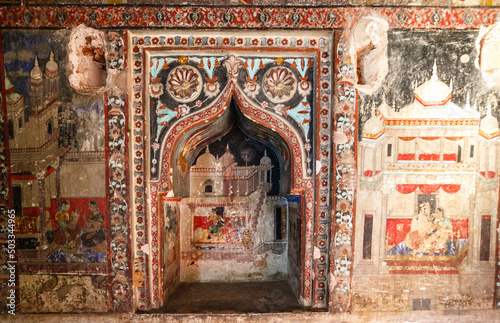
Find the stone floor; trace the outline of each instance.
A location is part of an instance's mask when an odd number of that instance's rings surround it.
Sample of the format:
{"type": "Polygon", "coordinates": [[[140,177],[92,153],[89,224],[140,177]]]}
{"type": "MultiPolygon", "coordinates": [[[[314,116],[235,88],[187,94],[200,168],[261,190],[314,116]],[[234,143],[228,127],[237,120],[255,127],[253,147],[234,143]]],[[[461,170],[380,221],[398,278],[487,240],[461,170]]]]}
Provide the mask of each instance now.
{"type": "Polygon", "coordinates": [[[287,282],[248,282],[246,283],[181,283],[169,297],[164,307],[155,311],[148,312],[148,314],[170,313],[181,314],[228,314],[251,313],[267,313],[300,312],[311,311],[309,308],[301,306],[298,302],[292,290],[287,282]]]}
{"type": "Polygon", "coordinates": [[[353,323],[362,323],[366,322],[375,323],[449,323],[495,323],[500,322],[500,310],[462,310],[460,311],[429,311],[376,313],[350,314],[332,314],[323,312],[279,313],[220,314],[119,314],[55,314],[5,315],[0,315],[0,322],[23,322],[50,323],[54,322],[75,323],[85,322],[96,323],[133,323],[137,322],[160,323],[170,322],[191,323],[243,323],[247,322],[256,323],[328,323],[332,322],[353,323]]]}
{"type": "Polygon", "coordinates": [[[363,322],[378,323],[407,323],[472,323],[476,322],[487,323],[493,323],[500,322],[500,310],[460,310],[438,311],[384,312],[356,313],[333,314],[324,311],[316,312],[300,306],[290,288],[286,282],[271,283],[215,284],[181,284],[170,297],[165,307],[159,310],[142,314],[123,313],[95,314],[46,314],[14,315],[0,315],[0,322],[23,322],[50,323],[54,322],[77,323],[81,322],[100,323],[125,323],[144,322],[159,323],[170,322],[193,323],[242,323],[246,322],[259,323],[319,323],[326,322],[359,323],[363,322]]]}

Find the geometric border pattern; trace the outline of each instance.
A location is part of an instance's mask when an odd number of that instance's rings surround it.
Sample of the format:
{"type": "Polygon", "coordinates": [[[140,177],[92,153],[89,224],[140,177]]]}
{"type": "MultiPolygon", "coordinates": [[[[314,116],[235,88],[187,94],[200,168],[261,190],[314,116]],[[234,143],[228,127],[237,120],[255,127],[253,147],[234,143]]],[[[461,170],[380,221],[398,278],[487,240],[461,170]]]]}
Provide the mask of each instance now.
{"type": "Polygon", "coordinates": [[[359,14],[375,15],[386,18],[392,28],[450,28],[459,29],[478,28],[482,25],[489,25],[498,20],[500,8],[430,8],[420,7],[410,8],[380,7],[376,8],[354,7],[279,7],[191,7],[187,6],[177,7],[131,6],[69,6],[8,6],[0,7],[0,28],[54,28],[75,27],[82,24],[95,28],[126,28],[130,27],[155,28],[233,28],[325,29],[339,29],[350,23],[350,19],[359,14]]]}

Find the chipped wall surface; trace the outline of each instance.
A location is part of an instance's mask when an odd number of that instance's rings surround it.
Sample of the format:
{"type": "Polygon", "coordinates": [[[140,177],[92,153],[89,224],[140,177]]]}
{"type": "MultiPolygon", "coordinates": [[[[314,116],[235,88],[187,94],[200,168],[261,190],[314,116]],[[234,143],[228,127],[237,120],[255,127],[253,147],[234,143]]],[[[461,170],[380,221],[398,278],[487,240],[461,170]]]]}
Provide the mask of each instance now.
{"type": "Polygon", "coordinates": [[[498,72],[499,4],[495,1],[408,1],[396,4],[391,1],[345,1],[333,7],[319,0],[278,4],[267,1],[213,1],[176,7],[177,2],[161,7],[150,1],[130,1],[121,6],[77,6],[70,0],[63,6],[16,3],[0,6],[2,123],[0,132],[2,280],[1,295],[14,300],[6,302],[4,312],[29,313],[93,313],[157,311],[181,284],[196,282],[287,282],[302,306],[328,312],[324,318],[332,319],[337,312],[376,316],[391,312],[497,309],[498,305],[498,255],[499,151],[498,72]]]}
{"type": "Polygon", "coordinates": [[[20,290],[23,296],[21,303],[22,313],[74,313],[99,312],[103,313],[108,311],[108,293],[106,283],[106,276],[77,276],[53,275],[21,275],[19,279],[20,283],[20,290]]]}

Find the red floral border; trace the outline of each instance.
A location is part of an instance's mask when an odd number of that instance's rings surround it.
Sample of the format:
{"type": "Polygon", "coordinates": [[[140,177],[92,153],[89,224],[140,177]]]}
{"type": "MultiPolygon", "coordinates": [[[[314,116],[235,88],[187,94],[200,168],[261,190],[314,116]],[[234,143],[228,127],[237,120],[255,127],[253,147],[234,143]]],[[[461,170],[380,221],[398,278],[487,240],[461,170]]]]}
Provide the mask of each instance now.
{"type": "Polygon", "coordinates": [[[107,6],[38,6],[26,7],[2,6],[0,10],[0,28],[62,28],[75,27],[81,24],[96,28],[138,27],[149,28],[159,27],[166,28],[256,28],[267,29],[271,28],[288,29],[328,29],[341,28],[354,17],[362,14],[375,15],[387,18],[390,26],[394,28],[441,28],[464,29],[477,28],[495,23],[500,13],[500,8],[405,8],[383,7],[372,8],[358,7],[324,7],[308,8],[286,7],[197,7],[107,6]]]}

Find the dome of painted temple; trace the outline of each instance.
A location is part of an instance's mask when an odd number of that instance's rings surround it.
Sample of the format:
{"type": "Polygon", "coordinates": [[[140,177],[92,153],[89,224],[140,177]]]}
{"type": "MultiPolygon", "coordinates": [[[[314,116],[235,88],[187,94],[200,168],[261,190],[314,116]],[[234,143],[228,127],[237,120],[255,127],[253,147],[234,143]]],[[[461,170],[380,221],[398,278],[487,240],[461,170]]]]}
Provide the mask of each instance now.
{"type": "Polygon", "coordinates": [[[215,156],[210,153],[208,146],[206,147],[205,153],[198,157],[196,164],[192,167],[196,168],[216,168],[217,164],[217,161],[215,156]]]}
{"type": "Polygon", "coordinates": [[[223,168],[224,168],[234,163],[234,157],[231,153],[229,149],[229,145],[227,145],[225,153],[223,154],[219,160],[223,168]]]}
{"type": "Polygon", "coordinates": [[[267,150],[264,150],[264,155],[261,159],[260,161],[260,165],[267,166],[271,165],[271,160],[267,155],[267,150]]]}
{"type": "Polygon", "coordinates": [[[439,79],[437,75],[437,67],[436,62],[434,62],[433,73],[430,80],[426,81],[418,87],[415,92],[415,99],[421,104],[425,107],[432,107],[443,106],[447,104],[451,99],[451,95],[452,89],[448,85],[441,81],[439,79]]]}
{"type": "Polygon", "coordinates": [[[14,92],[13,91],[14,89],[12,84],[8,77],[5,77],[5,88],[7,92],[8,93],[14,92]]]}
{"type": "Polygon", "coordinates": [[[46,65],[46,71],[47,75],[51,76],[53,75],[57,75],[58,71],[58,65],[54,60],[54,56],[53,52],[51,52],[49,61],[46,65]]]}
{"type": "Polygon", "coordinates": [[[499,126],[498,121],[491,113],[491,106],[489,103],[486,116],[481,120],[480,127],[480,134],[484,137],[489,138],[498,136],[499,131],[499,126]]]}
{"type": "Polygon", "coordinates": [[[375,113],[372,113],[372,115],[370,119],[365,123],[362,130],[362,134],[363,138],[368,139],[376,139],[382,135],[385,131],[385,127],[383,121],[378,118],[375,113]]]}
{"type": "Polygon", "coordinates": [[[38,57],[35,57],[35,65],[31,71],[30,74],[31,79],[34,80],[40,80],[43,78],[43,74],[42,71],[39,66],[38,61],[38,57]]]}

